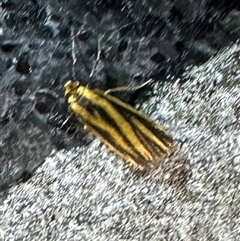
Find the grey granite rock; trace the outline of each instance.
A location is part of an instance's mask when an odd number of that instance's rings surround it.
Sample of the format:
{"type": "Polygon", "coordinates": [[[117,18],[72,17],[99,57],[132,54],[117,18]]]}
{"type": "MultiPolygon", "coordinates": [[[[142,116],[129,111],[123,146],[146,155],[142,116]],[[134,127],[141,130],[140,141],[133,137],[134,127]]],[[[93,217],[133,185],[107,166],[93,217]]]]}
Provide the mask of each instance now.
{"type": "Polygon", "coordinates": [[[175,153],[161,164],[159,168],[148,173],[142,173],[133,170],[99,144],[97,140],[87,147],[73,149],[69,151],[61,151],[53,153],[27,182],[13,185],[2,197],[2,201],[0,205],[0,240],[7,240],[187,240],[224,240],[234,241],[240,239],[240,232],[239,228],[240,218],[240,143],[239,109],[240,104],[239,69],[240,49],[238,43],[230,48],[226,49],[201,66],[189,68],[184,75],[184,81],[170,81],[164,84],[156,84],[154,95],[142,108],[154,118],[164,124],[176,141],[175,153]]]}

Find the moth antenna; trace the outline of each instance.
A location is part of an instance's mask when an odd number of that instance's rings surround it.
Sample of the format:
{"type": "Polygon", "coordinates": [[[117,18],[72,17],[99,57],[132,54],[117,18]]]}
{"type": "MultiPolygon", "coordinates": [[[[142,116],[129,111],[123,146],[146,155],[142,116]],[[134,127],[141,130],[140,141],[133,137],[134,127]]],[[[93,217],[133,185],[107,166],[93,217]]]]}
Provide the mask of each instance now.
{"type": "Polygon", "coordinates": [[[75,43],[75,39],[74,28],[72,25],[71,30],[71,47],[72,63],[72,79],[76,79],[75,76],[76,78],[75,69],[75,65],[77,61],[76,54],[75,48],[76,50],[75,43]]]}
{"type": "Polygon", "coordinates": [[[140,86],[132,87],[123,86],[110,89],[104,92],[104,94],[107,94],[120,91],[135,91],[147,85],[152,82],[154,82],[154,79],[150,78],[152,79],[150,79],[141,85],[140,86]]]}
{"type": "Polygon", "coordinates": [[[97,53],[97,57],[92,70],[89,76],[90,78],[92,77],[99,62],[101,58],[101,54],[102,50],[101,42],[104,36],[103,34],[102,36],[98,37],[98,44],[97,48],[98,52],[97,53]]]}

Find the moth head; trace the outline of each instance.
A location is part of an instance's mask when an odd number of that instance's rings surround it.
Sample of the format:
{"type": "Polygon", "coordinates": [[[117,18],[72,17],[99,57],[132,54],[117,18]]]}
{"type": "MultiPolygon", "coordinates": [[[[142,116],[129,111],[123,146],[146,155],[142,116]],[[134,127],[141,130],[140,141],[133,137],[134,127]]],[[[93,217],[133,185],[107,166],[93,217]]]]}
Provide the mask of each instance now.
{"type": "Polygon", "coordinates": [[[68,80],[64,86],[65,93],[64,96],[66,101],[71,102],[74,100],[72,99],[76,99],[78,89],[80,85],[81,84],[77,81],[75,81],[69,80],[69,82],[68,80]]]}

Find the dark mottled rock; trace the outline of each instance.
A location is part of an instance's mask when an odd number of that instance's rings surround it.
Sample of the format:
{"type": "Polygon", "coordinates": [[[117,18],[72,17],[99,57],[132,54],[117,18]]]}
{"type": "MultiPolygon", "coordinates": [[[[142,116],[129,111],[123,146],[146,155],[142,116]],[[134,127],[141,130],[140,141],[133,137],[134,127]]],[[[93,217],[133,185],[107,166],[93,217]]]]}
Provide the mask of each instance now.
{"type": "MultiPolygon", "coordinates": [[[[183,1],[134,0],[112,1],[95,0],[91,1],[75,0],[70,1],[4,0],[0,5],[0,153],[0,189],[5,189],[8,194],[0,209],[1,240],[17,239],[42,240],[64,240],[73,238],[85,240],[143,239],[196,240],[200,237],[205,240],[219,239],[236,240],[240,238],[237,230],[239,213],[237,194],[239,183],[239,92],[238,88],[239,52],[235,45],[235,56],[228,52],[217,55],[222,48],[233,45],[239,37],[239,1],[183,1]],[[94,145],[81,151],[67,154],[63,150],[84,146],[89,143],[89,137],[83,129],[83,125],[73,118],[68,119],[70,114],[63,98],[63,85],[69,79],[78,79],[84,84],[103,89],[125,85],[138,86],[151,77],[161,82],[157,89],[148,89],[155,97],[144,110],[154,118],[159,119],[172,134],[181,147],[180,152],[176,152],[176,159],[152,176],[136,175],[122,166],[107,152],[94,145]],[[190,71],[185,72],[188,66],[201,66],[190,71]],[[45,161],[50,154],[61,149],[53,155],[53,159],[45,161]],[[216,61],[208,62],[214,56],[220,56],[216,61]],[[36,222],[36,212],[39,219],[43,222],[36,222]],[[101,59],[96,62],[99,51],[101,59]],[[32,232],[21,232],[23,228],[32,232]]],[[[149,91],[133,93],[118,93],[120,98],[126,96],[126,100],[134,103],[145,102],[149,97],[149,91]]]]}

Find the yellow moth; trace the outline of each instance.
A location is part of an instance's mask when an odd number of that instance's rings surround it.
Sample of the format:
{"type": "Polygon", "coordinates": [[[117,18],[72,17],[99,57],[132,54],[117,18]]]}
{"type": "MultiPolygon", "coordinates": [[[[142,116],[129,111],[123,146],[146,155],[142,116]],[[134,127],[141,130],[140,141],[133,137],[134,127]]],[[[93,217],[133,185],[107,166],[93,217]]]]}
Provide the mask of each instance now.
{"type": "Polygon", "coordinates": [[[111,95],[108,91],[104,92],[98,89],[92,89],[82,85],[77,81],[70,80],[65,85],[65,97],[72,111],[81,122],[93,133],[97,136],[112,150],[123,158],[127,162],[142,169],[148,167],[155,167],[164,157],[169,155],[171,151],[173,143],[173,139],[167,134],[163,127],[152,120],[146,115],[137,110],[130,105],[111,95]]]}

